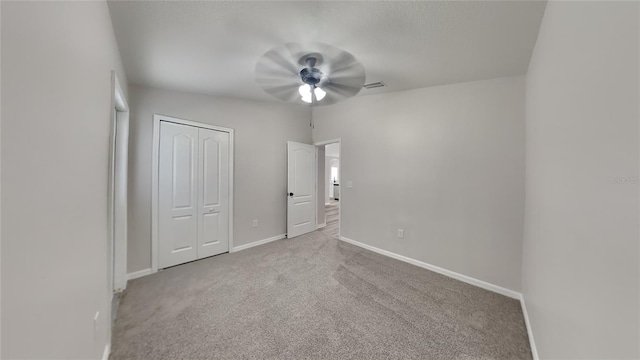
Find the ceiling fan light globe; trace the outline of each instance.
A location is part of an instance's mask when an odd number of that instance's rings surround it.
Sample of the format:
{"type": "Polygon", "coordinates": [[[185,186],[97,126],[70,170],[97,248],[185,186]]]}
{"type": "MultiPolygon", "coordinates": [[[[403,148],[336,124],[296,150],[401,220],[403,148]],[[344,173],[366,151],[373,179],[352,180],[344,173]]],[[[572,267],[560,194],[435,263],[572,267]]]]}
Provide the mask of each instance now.
{"type": "Polygon", "coordinates": [[[304,101],[306,103],[312,103],[312,95],[310,86],[305,84],[299,87],[299,92],[301,96],[302,101],[304,101]]]}
{"type": "Polygon", "coordinates": [[[304,84],[299,87],[298,91],[301,96],[304,97],[306,96],[311,97],[311,89],[310,85],[306,84],[304,84]]]}
{"type": "Polygon", "coordinates": [[[315,88],[314,92],[317,100],[319,101],[323,99],[326,95],[326,92],[320,88],[315,88]]]}

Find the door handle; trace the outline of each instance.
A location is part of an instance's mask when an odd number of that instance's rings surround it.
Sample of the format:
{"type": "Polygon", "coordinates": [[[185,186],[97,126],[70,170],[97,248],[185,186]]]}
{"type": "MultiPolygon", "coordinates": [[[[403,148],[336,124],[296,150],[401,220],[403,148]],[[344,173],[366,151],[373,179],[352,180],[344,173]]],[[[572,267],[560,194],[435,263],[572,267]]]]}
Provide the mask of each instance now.
{"type": "Polygon", "coordinates": [[[209,213],[219,213],[219,211],[215,211],[215,209],[209,209],[209,213]]]}
{"type": "Polygon", "coordinates": [[[290,192],[289,195],[291,197],[295,196],[294,195],[294,193],[290,192]]]}

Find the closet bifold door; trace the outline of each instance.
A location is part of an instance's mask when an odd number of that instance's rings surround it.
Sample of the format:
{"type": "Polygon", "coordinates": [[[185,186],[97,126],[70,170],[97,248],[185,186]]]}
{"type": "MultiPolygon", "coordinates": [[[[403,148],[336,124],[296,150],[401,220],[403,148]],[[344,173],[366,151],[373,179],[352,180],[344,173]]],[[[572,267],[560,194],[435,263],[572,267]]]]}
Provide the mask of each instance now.
{"type": "Polygon", "coordinates": [[[199,158],[198,173],[198,227],[197,258],[202,258],[215,255],[229,251],[229,133],[207,129],[199,128],[198,133],[199,158]]]}
{"type": "Polygon", "coordinates": [[[164,268],[198,259],[198,176],[199,128],[161,121],[160,128],[158,182],[158,268],[164,268]]]}

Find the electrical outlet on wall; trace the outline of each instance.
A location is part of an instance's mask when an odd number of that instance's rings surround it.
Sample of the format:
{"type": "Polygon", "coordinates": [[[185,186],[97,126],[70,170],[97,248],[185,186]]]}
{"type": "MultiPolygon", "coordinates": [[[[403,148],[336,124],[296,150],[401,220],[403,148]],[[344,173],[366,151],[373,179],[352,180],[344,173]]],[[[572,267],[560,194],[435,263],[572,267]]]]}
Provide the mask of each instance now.
{"type": "Polygon", "coordinates": [[[258,227],[258,221],[259,220],[255,219],[253,221],[252,227],[254,228],[258,227]]]}
{"type": "Polygon", "coordinates": [[[403,237],[404,239],[404,230],[402,229],[398,229],[397,232],[397,237],[402,239],[403,237]]]}

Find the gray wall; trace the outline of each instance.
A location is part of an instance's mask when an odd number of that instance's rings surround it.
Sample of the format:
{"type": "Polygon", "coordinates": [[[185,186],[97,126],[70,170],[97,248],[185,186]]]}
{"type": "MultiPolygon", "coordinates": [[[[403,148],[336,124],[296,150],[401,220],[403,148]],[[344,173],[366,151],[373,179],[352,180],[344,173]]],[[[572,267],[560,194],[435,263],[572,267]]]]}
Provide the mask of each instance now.
{"type": "Polygon", "coordinates": [[[324,224],[326,220],[325,215],[325,204],[324,200],[325,196],[325,185],[324,187],[325,179],[325,146],[317,146],[317,183],[316,187],[317,189],[317,225],[324,224]]]}
{"type": "Polygon", "coordinates": [[[524,245],[523,292],[539,354],[542,359],[579,358],[640,358],[639,311],[639,186],[638,65],[638,2],[551,2],[547,6],[527,77],[526,92],[526,220],[524,245]]]}
{"type": "Polygon", "coordinates": [[[128,273],[150,268],[151,264],[151,190],[152,128],[153,114],[159,114],[227,127],[235,129],[234,226],[234,247],[286,233],[286,199],[287,187],[286,140],[311,143],[310,120],[310,110],[308,106],[301,106],[251,101],[131,86],[131,125],[129,166],[128,273]],[[260,220],[257,228],[252,227],[252,219],[260,220]]]}
{"type": "Polygon", "coordinates": [[[341,138],[341,228],[342,236],[513,290],[520,291],[524,196],[524,77],[512,77],[384,94],[357,97],[329,107],[314,107],[314,141],[341,138]],[[397,228],[405,229],[405,239],[397,239],[397,228]],[[346,188],[347,181],[353,181],[353,188],[346,188]]]}
{"type": "Polygon", "coordinates": [[[3,2],[2,7],[2,190],[2,291],[1,326],[2,358],[73,359],[100,359],[109,340],[111,286],[108,282],[107,188],[112,97],[111,70],[116,68],[125,91],[126,84],[107,6],[104,2],[3,2]],[[95,339],[93,317],[98,310],[99,314],[95,339]]]}

